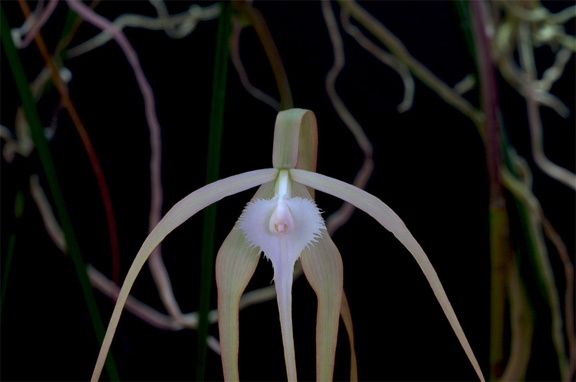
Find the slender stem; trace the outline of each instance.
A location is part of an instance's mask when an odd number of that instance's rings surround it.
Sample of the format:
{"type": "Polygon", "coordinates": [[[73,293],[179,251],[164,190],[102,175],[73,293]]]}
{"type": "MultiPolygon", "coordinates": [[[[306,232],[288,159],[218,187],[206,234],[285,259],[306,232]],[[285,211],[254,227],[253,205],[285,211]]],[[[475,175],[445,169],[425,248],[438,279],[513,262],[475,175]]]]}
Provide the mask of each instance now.
{"type": "MultiPolygon", "coordinates": [[[[552,163],[545,157],[542,147],[542,129],[538,106],[534,98],[534,84],[536,76],[536,68],[532,48],[529,25],[525,22],[521,22],[519,28],[519,50],[521,63],[526,72],[526,100],[528,112],[528,122],[532,136],[532,148],[535,161],[538,166],[549,175],[569,186],[573,185],[574,176],[564,169],[552,163]]],[[[540,230],[538,234],[532,234],[531,258],[533,258],[534,266],[540,288],[546,297],[546,303],[550,310],[552,322],[551,329],[551,336],[558,359],[558,365],[562,380],[568,380],[569,367],[563,335],[563,324],[561,316],[559,296],[554,278],[554,274],[548,258],[547,250],[540,230]]]]}
{"type": "Polygon", "coordinates": [[[480,83],[482,108],[485,116],[483,126],[489,187],[489,213],[491,268],[491,295],[490,379],[499,378],[503,372],[504,358],[503,350],[504,340],[505,303],[506,299],[505,291],[508,280],[511,255],[509,248],[509,226],[505,200],[503,195],[501,175],[502,157],[502,147],[499,115],[499,104],[495,70],[492,60],[489,38],[486,31],[487,21],[487,10],[484,2],[469,2],[480,83]]]}
{"type": "MultiPolygon", "coordinates": [[[[397,57],[409,68],[411,72],[425,84],[436,92],[444,100],[475,122],[477,126],[480,126],[483,120],[483,115],[478,110],[459,94],[434,75],[430,70],[412,56],[400,40],[381,23],[355,1],[351,0],[338,0],[339,4],[350,13],[351,16],[355,19],[381,42],[397,57]]],[[[483,130],[479,128],[479,133],[483,135],[483,130]]]]}
{"type": "Polygon", "coordinates": [[[506,315],[506,287],[507,283],[506,279],[511,260],[507,254],[502,252],[500,243],[506,242],[506,237],[505,233],[507,229],[506,214],[500,209],[494,209],[490,208],[489,213],[490,237],[490,262],[491,266],[490,275],[490,340],[489,357],[490,371],[489,380],[496,380],[500,378],[505,369],[504,340],[504,331],[506,315]]]}
{"type": "MultiPolygon", "coordinates": [[[[344,46],[335,17],[333,13],[332,7],[329,1],[322,0],[322,11],[331,42],[334,56],[333,64],[326,77],[325,83],[326,91],[333,106],[340,118],[345,124],[353,135],[357,143],[364,155],[364,159],[361,167],[355,177],[353,184],[359,188],[364,189],[372,174],[374,166],[373,155],[373,147],[369,139],[361,126],[348,109],[336,90],[336,82],[338,77],[344,68],[345,62],[344,46]]],[[[349,220],[355,209],[354,205],[344,202],[338,210],[328,217],[327,224],[330,234],[332,234],[349,220]]]]}
{"type": "MultiPolygon", "coordinates": [[[[11,37],[9,26],[2,7],[0,3],[0,23],[2,44],[5,52],[20,95],[32,137],[48,182],[68,247],[68,252],[76,271],[97,339],[100,343],[104,336],[104,329],[94,296],[92,287],[87,275],[86,266],[82,258],[79,246],[75,236],[71,220],[58,183],[55,167],[41,124],[33,97],[21,63],[11,37]]],[[[110,355],[105,362],[110,379],[118,380],[118,374],[113,359],[110,355]]]]}
{"type": "MultiPolygon", "coordinates": [[[[8,240],[6,260],[3,266],[1,287],[0,298],[0,318],[2,313],[5,299],[6,295],[6,291],[8,282],[8,277],[10,273],[12,261],[14,254],[16,243],[16,232],[13,232],[10,236],[8,240]]],[[[22,192],[18,192],[15,196],[14,205],[14,216],[16,223],[22,215],[24,208],[24,198],[22,192]]]]}
{"type": "Polygon", "coordinates": [[[489,37],[486,34],[485,28],[487,24],[485,17],[486,8],[479,2],[471,2],[472,22],[475,39],[478,60],[477,62],[480,80],[482,108],[485,116],[484,121],[486,157],[489,180],[491,201],[495,203],[502,199],[502,188],[500,170],[502,160],[501,156],[501,140],[500,125],[498,116],[499,110],[499,102],[495,68],[492,62],[489,37]]]}
{"type": "Polygon", "coordinates": [[[281,60],[279,52],[275,44],[269,29],[264,18],[260,12],[244,0],[234,0],[233,4],[236,10],[240,12],[251,24],[254,28],[259,38],[270,63],[280,94],[280,110],[286,110],[294,107],[292,96],[287,75],[285,69],[281,60]]]}
{"type": "MultiPolygon", "coordinates": [[[[210,128],[208,144],[206,183],[208,184],[218,180],[221,152],[222,130],[223,125],[227,75],[229,56],[229,40],[231,29],[232,6],[227,2],[220,2],[221,10],[218,20],[218,28],[216,40],[216,49],[212,90],[210,128]]],[[[198,381],[205,380],[205,371],[209,318],[211,294],[212,290],[214,263],[216,215],[216,205],[214,204],[205,209],[204,214],[203,239],[201,257],[200,296],[198,330],[198,347],[196,377],[198,381]]]]}
{"type": "MultiPolygon", "coordinates": [[[[104,208],[107,223],[112,261],[113,280],[118,284],[120,279],[119,268],[119,246],[116,222],[114,211],[108,186],[99,160],[89,135],[69,95],[68,90],[63,80],[61,79],[58,68],[54,60],[48,51],[47,47],[40,33],[36,33],[34,39],[46,65],[51,74],[52,80],[61,98],[62,103],[67,111],[79,136],[88,157],[98,185],[104,208]]],[[[31,12],[26,1],[19,0],[19,4],[25,17],[29,17],[31,12]]]]}
{"type": "Polygon", "coordinates": [[[510,347],[510,353],[507,366],[501,377],[501,381],[518,381],[525,380],[526,373],[532,350],[530,343],[532,342],[534,321],[532,317],[530,302],[522,283],[518,270],[518,264],[512,264],[509,268],[510,273],[508,277],[509,283],[508,292],[510,304],[510,324],[512,333],[510,347]]]}
{"type": "MultiPolygon", "coordinates": [[[[153,90],[144,72],[137,53],[124,33],[110,21],[96,13],[82,2],[77,0],[67,0],[68,5],[86,21],[100,29],[110,34],[120,47],[132,69],[144,102],[144,109],[150,135],[150,183],[151,189],[150,196],[149,231],[151,232],[159,222],[162,214],[163,192],[161,170],[162,147],[161,138],[161,130],[156,110],[156,104],[153,90]]],[[[161,247],[159,246],[154,249],[149,261],[149,267],[163,304],[172,317],[182,319],[182,313],[173,293],[169,275],[161,256],[161,247]]]]}

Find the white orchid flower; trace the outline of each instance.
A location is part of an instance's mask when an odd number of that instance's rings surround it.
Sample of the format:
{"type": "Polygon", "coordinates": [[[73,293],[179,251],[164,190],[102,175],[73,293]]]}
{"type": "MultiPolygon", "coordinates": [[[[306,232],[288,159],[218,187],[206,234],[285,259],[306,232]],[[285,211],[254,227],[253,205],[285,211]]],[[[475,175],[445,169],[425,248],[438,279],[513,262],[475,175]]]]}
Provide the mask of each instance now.
{"type": "MultiPolygon", "coordinates": [[[[319,210],[314,201],[314,190],[325,192],[352,204],[367,213],[393,234],[408,250],[420,266],[443,310],[480,380],[484,380],[482,372],[438,277],[426,254],[398,216],[378,198],[350,184],[316,173],[317,135],[316,118],[310,110],[290,109],[279,113],[276,121],[273,151],[273,168],[253,171],[220,180],[193,192],[176,204],[163,218],[145,240],[129,270],[118,297],[98,358],[92,380],[98,380],[124,305],[137,275],[156,246],[173,230],[202,209],[226,197],[260,185],[254,197],[247,205],[234,228],[222,244],[216,259],[216,279],[218,290],[218,318],[223,370],[225,380],[239,380],[238,363],[239,335],[239,310],[240,298],[253,274],[261,252],[271,261],[273,268],[288,381],[296,381],[297,377],[291,314],[291,293],[294,265],[299,259],[305,275],[318,297],[316,344],[316,379],[324,381],[332,380],[339,319],[341,313],[348,330],[349,310],[343,291],[343,269],[340,254],[327,232],[319,210]]],[[[353,356],[351,377],[355,379],[355,360],[353,356]]]]}

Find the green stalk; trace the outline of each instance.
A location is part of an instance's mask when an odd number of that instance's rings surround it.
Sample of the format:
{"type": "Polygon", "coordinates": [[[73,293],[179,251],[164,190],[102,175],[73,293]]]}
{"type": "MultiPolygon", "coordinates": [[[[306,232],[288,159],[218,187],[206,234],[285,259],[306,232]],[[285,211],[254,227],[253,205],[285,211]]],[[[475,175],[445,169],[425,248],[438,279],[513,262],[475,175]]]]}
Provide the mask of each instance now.
{"type": "MultiPolygon", "coordinates": [[[[221,10],[219,15],[212,91],[210,126],[207,159],[206,185],[219,179],[219,169],[221,153],[222,128],[224,115],[225,95],[229,54],[229,38],[231,31],[232,6],[229,2],[224,1],[220,3],[221,10]]],[[[201,262],[200,291],[198,333],[198,346],[196,376],[197,381],[205,380],[208,327],[209,323],[208,318],[212,290],[214,263],[216,215],[216,205],[214,204],[204,210],[204,223],[201,262]]]]}
{"type": "MultiPolygon", "coordinates": [[[[12,261],[14,254],[16,242],[16,234],[15,232],[10,235],[8,241],[6,261],[3,267],[2,278],[2,286],[0,298],[0,317],[3,310],[4,303],[6,295],[7,286],[8,282],[8,277],[10,273],[12,261]]],[[[15,197],[14,206],[14,212],[15,220],[17,223],[22,215],[24,208],[24,198],[22,192],[18,192],[15,197]]]]}
{"type": "Polygon", "coordinates": [[[475,43],[477,69],[479,74],[482,109],[485,117],[481,128],[484,132],[484,139],[489,188],[489,217],[490,239],[491,273],[491,294],[490,351],[490,379],[500,378],[504,364],[504,357],[503,353],[506,291],[509,281],[509,269],[511,265],[511,254],[509,248],[509,223],[505,199],[503,193],[501,176],[502,156],[502,135],[499,116],[499,103],[495,69],[491,59],[490,43],[488,37],[485,33],[485,4],[470,1],[469,6],[473,38],[475,43]]]}
{"type": "Polygon", "coordinates": [[[16,236],[13,232],[10,236],[8,240],[7,252],[6,261],[3,266],[2,279],[2,288],[0,298],[0,318],[3,311],[4,301],[5,301],[6,293],[8,282],[8,277],[10,273],[12,261],[14,254],[15,247],[16,243],[16,236]]]}
{"type": "MultiPolygon", "coordinates": [[[[56,210],[66,241],[69,255],[74,265],[98,342],[101,343],[104,336],[104,327],[102,323],[91,285],[86,270],[86,266],[82,258],[79,246],[74,233],[72,223],[65,204],[57,179],[54,163],[37,112],[35,102],[11,36],[8,23],[2,7],[0,6],[1,41],[22,100],[22,104],[34,143],[40,159],[55,205],[56,210]]],[[[113,359],[109,356],[106,363],[107,370],[110,378],[118,381],[118,374],[113,359]]]]}
{"type": "Polygon", "coordinates": [[[498,380],[502,375],[506,366],[504,350],[505,341],[504,332],[506,317],[506,300],[507,280],[511,264],[510,254],[506,251],[506,247],[508,236],[508,224],[506,210],[499,208],[495,208],[491,206],[489,210],[490,244],[490,263],[491,267],[490,276],[490,338],[489,359],[490,369],[489,380],[498,380]]]}

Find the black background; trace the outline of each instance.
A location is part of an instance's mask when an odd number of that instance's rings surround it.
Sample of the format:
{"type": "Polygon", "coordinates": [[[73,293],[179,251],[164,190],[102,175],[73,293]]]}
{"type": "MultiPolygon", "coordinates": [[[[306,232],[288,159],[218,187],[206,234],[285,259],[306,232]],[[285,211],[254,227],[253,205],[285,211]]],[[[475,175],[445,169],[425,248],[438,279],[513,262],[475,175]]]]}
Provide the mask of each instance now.
{"type": "MultiPolygon", "coordinates": [[[[347,64],[336,85],[339,93],[374,145],[375,171],[366,189],[392,207],[403,219],[432,261],[484,371],[488,369],[489,307],[488,197],[483,144],[473,124],[416,79],[414,106],[402,115],[395,109],[402,99],[403,90],[399,75],[376,60],[342,30],[347,64]]],[[[354,321],[360,380],[476,380],[473,370],[415,261],[396,239],[362,212],[356,212],[347,224],[333,236],[344,260],[345,286],[354,321]]],[[[15,232],[17,240],[2,316],[2,380],[85,380],[90,376],[98,349],[72,263],[51,243],[27,189],[29,175],[42,172],[36,154],[7,163],[2,158],[2,265],[5,261],[7,237],[15,232]],[[16,222],[12,210],[16,191],[25,192],[25,214],[16,222]]],[[[69,91],[96,149],[111,192],[120,238],[121,270],[124,275],[147,233],[149,201],[149,140],[142,99],[132,71],[118,45],[113,42],[64,63],[73,75],[69,91]]],[[[191,36],[175,41],[160,31],[125,29],[156,96],[156,108],[162,129],[164,212],[185,195],[204,185],[216,27],[216,21],[201,22],[191,36]]],[[[361,151],[331,105],[324,89],[324,79],[333,62],[332,51],[319,2],[269,2],[254,3],[265,17],[286,68],[296,107],[314,110],[319,122],[319,172],[351,183],[363,160],[361,151]]],[[[362,4],[403,41],[409,51],[451,87],[475,69],[451,2],[411,2],[367,2],[362,4]]],[[[66,112],[57,115],[58,131],[49,144],[63,192],[85,260],[110,276],[111,265],[105,215],[90,164],[66,112]]],[[[112,346],[122,380],[189,380],[195,377],[197,338],[195,331],[168,332],[153,328],[125,312],[112,346]]],[[[272,135],[276,111],[251,97],[242,87],[235,69],[230,63],[227,86],[220,177],[271,166],[272,135]]],[[[285,373],[276,302],[271,301],[241,311],[240,377],[245,380],[283,380],[285,373]]],[[[163,243],[164,258],[181,308],[186,312],[197,310],[202,219],[200,214],[173,232],[163,243]]],[[[293,309],[299,379],[314,380],[315,295],[303,277],[294,284],[293,309]]],[[[548,217],[566,240],[570,254],[574,253],[574,193],[534,169],[534,187],[548,217]]],[[[565,120],[543,107],[545,149],[550,159],[574,172],[574,114],[565,120]]],[[[501,81],[500,96],[511,144],[532,164],[523,98],[501,81]]],[[[241,36],[241,56],[252,83],[277,98],[273,75],[254,31],[246,27],[241,36]]],[[[547,322],[538,322],[529,379],[550,380],[558,377],[546,371],[553,365],[552,346],[543,339],[547,334],[547,322]]],[[[253,191],[248,191],[218,203],[217,244],[227,235],[253,191]]],[[[4,53],[2,57],[2,125],[12,127],[19,99],[4,53]]],[[[95,9],[110,20],[125,12],[154,15],[154,8],[146,2],[103,2],[95,9]]],[[[147,304],[164,311],[146,267],[133,288],[133,294],[147,304]]],[[[552,90],[574,111],[574,62],[573,57],[563,78],[552,90]]],[[[52,52],[61,32],[67,6],[62,2],[42,32],[52,52]]],[[[342,329],[337,351],[336,380],[349,378],[349,345],[342,329]]],[[[43,64],[34,44],[19,53],[31,81],[43,64]]],[[[59,102],[54,89],[37,105],[44,125],[48,125],[59,102]]],[[[273,275],[270,264],[263,259],[248,289],[269,285],[273,275]]],[[[341,202],[319,192],[316,200],[327,216],[338,208],[341,202]]],[[[207,379],[222,379],[219,356],[209,352],[207,379]]],[[[3,2],[11,28],[23,20],[16,2],[3,2]]],[[[96,291],[103,322],[107,323],[113,304],[96,291]]],[[[97,33],[95,28],[84,22],[71,47],[97,33]]],[[[190,3],[182,1],[168,3],[171,14],[186,10],[190,3]]],[[[545,3],[552,9],[563,9],[573,2],[545,3]]],[[[543,65],[553,57],[547,49],[540,50],[543,65]]],[[[560,262],[553,254],[552,264],[561,276],[560,262]]],[[[467,97],[478,105],[474,90],[467,97]]],[[[209,331],[217,337],[216,324],[209,331]]]]}

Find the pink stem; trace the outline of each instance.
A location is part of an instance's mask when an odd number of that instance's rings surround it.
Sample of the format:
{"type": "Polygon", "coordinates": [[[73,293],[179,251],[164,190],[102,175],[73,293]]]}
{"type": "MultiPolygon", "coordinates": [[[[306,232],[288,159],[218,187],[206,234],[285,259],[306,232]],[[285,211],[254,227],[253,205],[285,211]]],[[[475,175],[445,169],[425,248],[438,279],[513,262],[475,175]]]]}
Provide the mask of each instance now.
{"type": "MultiPolygon", "coordinates": [[[[133,70],[144,101],[146,119],[149,127],[150,133],[151,157],[150,161],[151,183],[151,203],[149,221],[149,232],[160,222],[163,194],[161,182],[161,138],[160,127],[156,113],[155,101],[152,89],[144,73],[136,52],[123,32],[111,22],[98,14],[78,0],[67,0],[68,5],[87,21],[99,28],[111,34],[121,48],[133,70]]],[[[172,315],[182,316],[171,292],[169,276],[161,259],[160,247],[156,247],[151,257],[151,271],[165,306],[172,315]]]]}
{"type": "Polygon", "coordinates": [[[24,39],[18,48],[24,48],[28,46],[40,29],[46,22],[55,9],[58,2],[57,0],[51,0],[38,19],[36,20],[24,39]]]}

